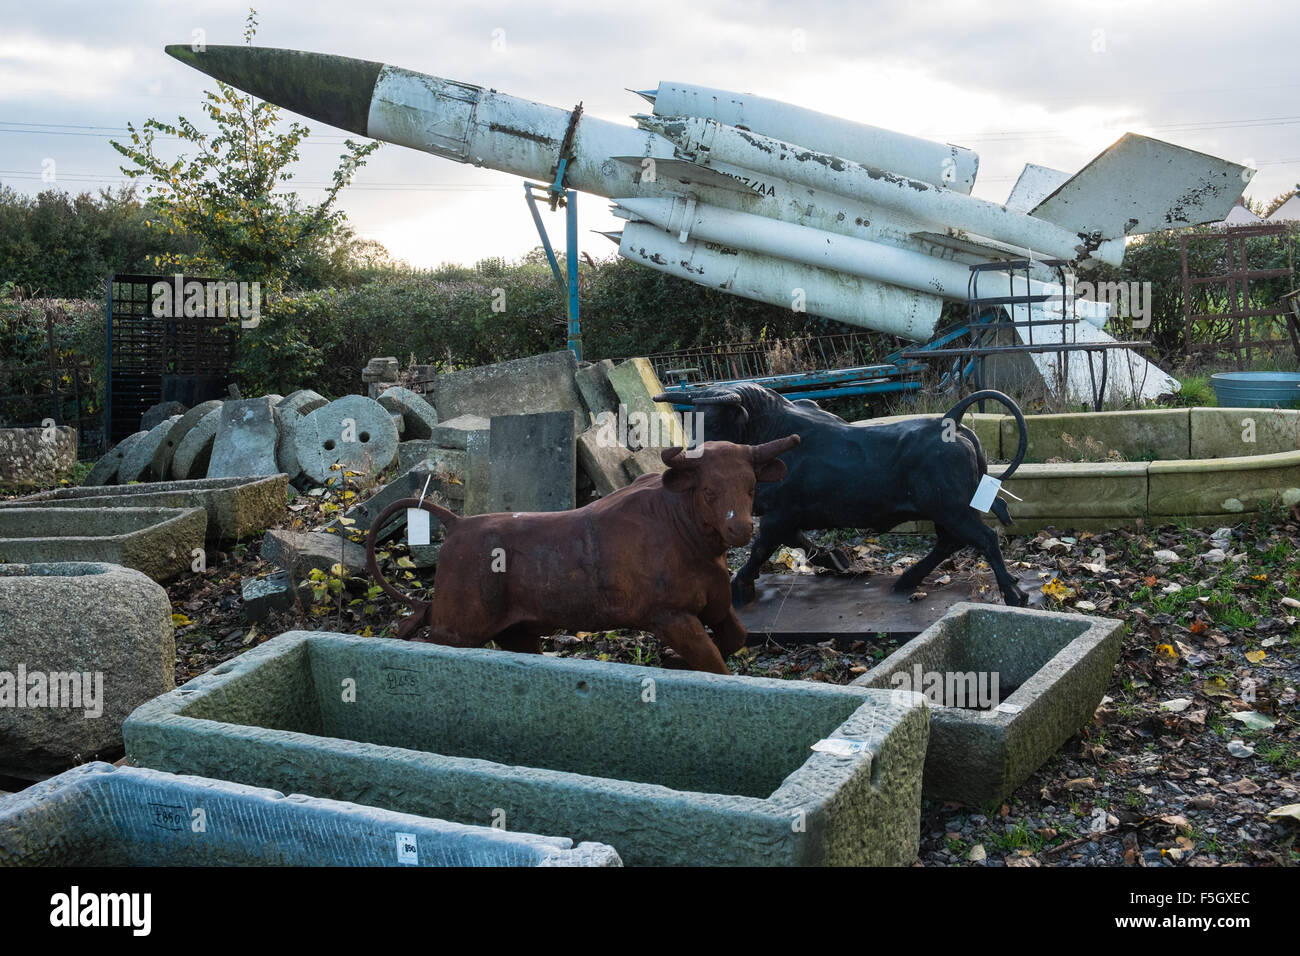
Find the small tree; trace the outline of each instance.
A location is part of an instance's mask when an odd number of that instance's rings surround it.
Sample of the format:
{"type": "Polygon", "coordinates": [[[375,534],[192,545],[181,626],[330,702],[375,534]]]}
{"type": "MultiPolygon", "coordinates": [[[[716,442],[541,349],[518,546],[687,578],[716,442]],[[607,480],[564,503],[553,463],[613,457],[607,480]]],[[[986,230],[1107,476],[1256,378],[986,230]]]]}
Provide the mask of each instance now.
{"type": "MultiPolygon", "coordinates": [[[[112,146],[134,164],[121,170],[128,178],[146,178],[145,193],[156,215],[155,224],[172,234],[194,237],[199,245],[193,254],[166,253],[153,257],[159,271],[189,271],[261,283],[272,288],[308,284],[329,272],[335,244],[353,239],[343,212],[334,207],[340,192],[379,144],[345,140],[345,150],[322,202],[304,206],[295,193],[284,191],[293,174],[291,167],[299,158],[298,146],[310,133],[304,125],[294,121],[285,133],[276,132],[280,108],[217,81],[218,91],[206,91],[204,109],[218,128],[215,134],[203,133],[182,116],[173,125],[149,118],[140,129],[129,123],[130,145],[113,141],[112,146]],[[156,153],[157,135],[176,137],[198,149],[192,158],[182,155],[169,162],[156,153]]],[[[250,9],[243,35],[250,45],[258,22],[250,9]]]]}

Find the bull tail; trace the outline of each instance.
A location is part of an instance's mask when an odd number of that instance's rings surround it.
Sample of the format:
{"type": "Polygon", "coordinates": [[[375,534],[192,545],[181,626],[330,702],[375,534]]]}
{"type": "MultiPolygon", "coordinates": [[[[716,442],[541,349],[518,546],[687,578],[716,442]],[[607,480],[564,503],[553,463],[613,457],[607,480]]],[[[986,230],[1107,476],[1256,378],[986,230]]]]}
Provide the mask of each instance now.
{"type": "MultiPolygon", "coordinates": [[[[979,401],[989,399],[999,402],[1008,408],[1016,420],[1019,431],[1019,442],[1016,454],[1007,468],[1000,476],[996,476],[999,481],[1007,481],[1022,462],[1027,452],[1028,438],[1026,422],[1020,409],[1010,397],[997,390],[987,389],[975,392],[956,403],[942,418],[951,418],[959,426],[963,415],[970,406],[979,401]]],[[[1004,523],[1009,524],[1009,518],[1004,519],[1002,513],[1006,510],[1004,505],[1001,512],[995,511],[1004,523]]]]}
{"type": "Polygon", "coordinates": [[[392,503],[372,523],[366,541],[366,559],[368,572],[384,592],[394,599],[411,608],[413,614],[402,621],[398,628],[398,637],[408,638],[426,623],[424,619],[431,603],[417,599],[403,593],[384,577],[379,568],[375,552],[379,532],[393,515],[408,508],[419,508],[432,513],[449,531],[459,519],[455,514],[430,501],[413,498],[405,498],[392,503]]]}

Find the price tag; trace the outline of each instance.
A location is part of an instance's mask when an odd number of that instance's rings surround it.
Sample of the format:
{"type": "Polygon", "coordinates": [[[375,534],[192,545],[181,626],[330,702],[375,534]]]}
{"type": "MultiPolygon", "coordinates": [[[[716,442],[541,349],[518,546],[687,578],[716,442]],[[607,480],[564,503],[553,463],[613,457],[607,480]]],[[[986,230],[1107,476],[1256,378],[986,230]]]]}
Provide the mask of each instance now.
{"type": "Polygon", "coordinates": [[[847,757],[869,750],[869,744],[866,740],[847,738],[827,738],[814,743],[811,747],[813,751],[828,753],[836,756],[847,757]]]}
{"type": "Polygon", "coordinates": [[[422,508],[407,508],[407,517],[408,544],[412,546],[429,545],[431,540],[430,513],[422,508]]]}
{"type": "Polygon", "coordinates": [[[404,865],[418,865],[418,846],[417,839],[414,834],[396,833],[397,863],[404,865]]]}
{"type": "Polygon", "coordinates": [[[1000,481],[987,474],[982,478],[978,487],[970,502],[970,507],[982,512],[988,512],[1001,486],[1000,481]]]}

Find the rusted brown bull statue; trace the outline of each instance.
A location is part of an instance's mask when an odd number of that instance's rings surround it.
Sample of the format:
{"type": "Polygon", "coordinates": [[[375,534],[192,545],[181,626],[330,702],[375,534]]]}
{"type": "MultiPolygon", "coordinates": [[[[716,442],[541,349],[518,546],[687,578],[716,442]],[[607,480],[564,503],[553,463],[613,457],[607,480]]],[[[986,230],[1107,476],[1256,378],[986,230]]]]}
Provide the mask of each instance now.
{"type": "Polygon", "coordinates": [[[749,543],[753,529],[751,514],[756,481],[779,481],[787,469],[777,456],[799,444],[798,435],[751,446],[712,441],[689,453],[673,447],[661,453],[668,470],[661,475],[644,475],[630,485],[578,510],[547,513],[507,513],[460,517],[435,504],[411,498],[395,502],[372,524],[366,547],[369,572],[386,592],[415,611],[399,626],[398,637],[413,637],[426,625],[432,642],[461,647],[481,646],[492,640],[508,651],[540,653],[542,636],[558,631],[630,628],[652,632],[690,668],[728,674],[725,659],[743,646],[747,635],[732,609],[726,550],[749,543]],[[431,603],[403,595],[382,576],[375,557],[376,534],[396,512],[418,506],[430,512],[447,528],[440,554],[431,603]]]}

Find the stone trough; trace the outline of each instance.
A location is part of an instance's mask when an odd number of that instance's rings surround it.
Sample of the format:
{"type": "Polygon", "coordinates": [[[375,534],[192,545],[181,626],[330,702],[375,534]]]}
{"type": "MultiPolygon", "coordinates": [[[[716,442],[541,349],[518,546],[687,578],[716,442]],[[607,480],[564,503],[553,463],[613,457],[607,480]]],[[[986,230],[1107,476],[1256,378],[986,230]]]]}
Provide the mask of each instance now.
{"type": "Polygon", "coordinates": [[[119,507],[106,510],[52,505],[45,507],[0,509],[0,563],[31,563],[77,561],[93,561],[119,565],[141,571],[157,581],[164,581],[191,567],[195,550],[203,547],[208,518],[204,508],[169,508],[119,507]]]}
{"type": "Polygon", "coordinates": [[[237,541],[261,532],[278,522],[283,515],[287,499],[288,479],[285,474],[247,478],[219,478],[139,484],[109,488],[84,486],[55,489],[0,503],[0,508],[25,508],[60,507],[104,509],[123,507],[169,508],[174,509],[203,508],[207,513],[207,539],[218,542],[237,541]]]}
{"type": "Polygon", "coordinates": [[[574,846],[570,840],[470,826],[306,796],[293,795],[216,780],[92,762],[0,800],[0,866],[594,866],[619,866],[619,857],[611,847],[587,843],[574,846]]]}
{"type": "Polygon", "coordinates": [[[466,823],[557,835],[612,845],[627,864],[828,864],[911,865],[918,849],[921,769],[928,733],[928,710],[920,695],[809,683],[723,676],[314,632],[289,632],[135,710],[123,730],[132,765],[204,775],[466,823]]]}
{"type": "Polygon", "coordinates": [[[1109,619],[961,602],[954,605],[944,617],[855,681],[854,686],[897,689],[925,694],[931,706],[931,731],[924,772],[924,794],[932,800],[951,800],[982,808],[1005,799],[1092,717],[1104,693],[1118,658],[1123,630],[1122,622],[1109,619]]]}
{"type": "MultiPolygon", "coordinates": [[[[1013,522],[1009,533],[1029,533],[1049,526],[1073,530],[1099,530],[1184,521],[1193,526],[1215,528],[1260,516],[1271,508],[1300,504],[1300,411],[1256,408],[1197,408],[1191,408],[1026,416],[1029,444],[1027,460],[1006,484],[1006,490],[1022,500],[1009,502],[1013,522]],[[1087,444],[1094,459],[1116,451],[1123,460],[1078,461],[1087,444]]],[[[976,432],[990,461],[1009,459],[1016,449],[1019,431],[1012,416],[968,414],[963,421],[976,432]]],[[[933,531],[927,522],[900,526],[897,531],[933,531]]],[[[896,416],[862,423],[879,424],[924,416],[896,416]]],[[[1004,469],[993,463],[989,471],[996,476],[1004,469]]]]}

